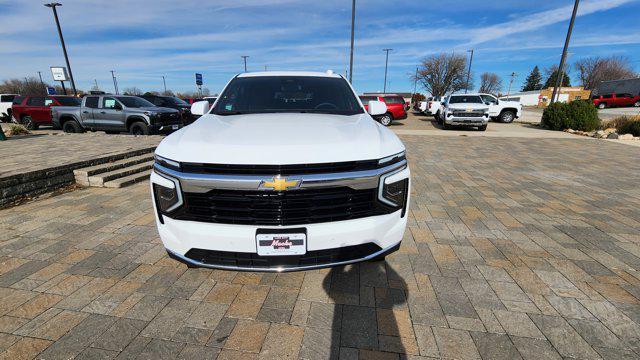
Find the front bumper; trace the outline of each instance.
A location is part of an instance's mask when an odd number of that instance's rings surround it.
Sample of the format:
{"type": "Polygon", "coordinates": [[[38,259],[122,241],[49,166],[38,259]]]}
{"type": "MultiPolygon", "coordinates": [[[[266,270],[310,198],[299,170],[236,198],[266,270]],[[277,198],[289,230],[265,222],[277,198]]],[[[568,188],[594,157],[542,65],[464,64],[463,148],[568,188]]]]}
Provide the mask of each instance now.
{"type": "MultiPolygon", "coordinates": [[[[152,194],[158,231],[164,246],[171,257],[194,266],[232,270],[279,272],[304,270],[343,265],[369,260],[396,251],[404,235],[407,223],[407,209],[410,199],[410,181],[405,208],[388,214],[348,220],[285,226],[249,225],[226,224],[173,219],[166,215],[158,213],[155,198],[152,194]],[[307,235],[305,256],[296,259],[292,256],[258,256],[256,237],[258,230],[270,230],[299,229],[304,228],[307,235]],[[360,249],[348,255],[340,249],[360,249]],[[215,255],[193,256],[194,252],[201,254],[206,251],[215,255]],[[216,261],[206,261],[205,257],[216,261]]],[[[167,179],[153,171],[151,175],[151,191],[153,195],[153,184],[165,186],[167,179]]],[[[395,174],[394,178],[403,177],[409,178],[409,169],[405,168],[402,172],[395,174]]]]}
{"type": "Polygon", "coordinates": [[[169,124],[154,124],[150,125],[150,130],[154,133],[169,133],[177,130],[183,127],[184,126],[180,121],[179,123],[169,124]]]}
{"type": "Polygon", "coordinates": [[[463,117],[447,116],[444,121],[447,125],[460,126],[482,126],[487,124],[489,120],[488,116],[482,117],[463,117]]]}

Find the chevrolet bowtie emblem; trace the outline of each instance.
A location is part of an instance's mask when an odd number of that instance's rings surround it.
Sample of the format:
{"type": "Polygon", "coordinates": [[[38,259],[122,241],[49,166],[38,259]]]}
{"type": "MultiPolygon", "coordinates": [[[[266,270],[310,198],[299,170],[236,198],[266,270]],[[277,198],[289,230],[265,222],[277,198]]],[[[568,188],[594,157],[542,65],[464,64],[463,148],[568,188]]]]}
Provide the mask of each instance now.
{"type": "Polygon", "coordinates": [[[279,176],[275,176],[270,180],[265,180],[261,181],[259,188],[262,189],[271,189],[277,191],[283,191],[287,190],[291,188],[298,188],[303,180],[296,179],[288,180],[287,178],[283,178],[279,176]]]}

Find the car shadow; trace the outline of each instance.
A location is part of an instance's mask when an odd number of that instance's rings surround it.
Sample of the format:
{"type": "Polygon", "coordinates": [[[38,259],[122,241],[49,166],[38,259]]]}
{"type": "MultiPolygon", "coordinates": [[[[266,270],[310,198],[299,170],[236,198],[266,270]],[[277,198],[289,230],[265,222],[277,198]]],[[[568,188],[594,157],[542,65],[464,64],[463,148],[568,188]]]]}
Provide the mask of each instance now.
{"type": "Polygon", "coordinates": [[[367,262],[356,265],[332,268],[323,281],[323,288],[335,305],[331,326],[331,343],[329,359],[358,358],[359,349],[405,354],[405,350],[400,337],[401,334],[395,314],[392,310],[404,307],[407,298],[406,281],[384,261],[367,262]],[[341,348],[344,348],[344,353],[340,356],[341,348]]]}

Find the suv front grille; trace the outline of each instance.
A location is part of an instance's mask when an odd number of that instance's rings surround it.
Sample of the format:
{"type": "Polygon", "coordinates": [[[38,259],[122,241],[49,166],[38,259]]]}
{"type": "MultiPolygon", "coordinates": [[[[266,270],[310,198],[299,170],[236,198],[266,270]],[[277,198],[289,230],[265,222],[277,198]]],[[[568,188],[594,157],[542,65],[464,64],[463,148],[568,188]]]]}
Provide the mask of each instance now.
{"type": "Polygon", "coordinates": [[[165,125],[180,123],[181,122],[181,118],[179,113],[161,113],[158,115],[157,122],[158,124],[165,125]]]}
{"type": "Polygon", "coordinates": [[[482,112],[472,111],[474,112],[458,111],[453,111],[453,116],[458,117],[480,117],[484,116],[484,113],[482,112]]]}
{"type": "Polygon", "coordinates": [[[304,189],[277,192],[273,191],[248,191],[215,189],[205,193],[184,193],[184,205],[173,213],[166,215],[174,219],[216,223],[252,225],[271,225],[278,226],[308,224],[354,219],[378,215],[388,214],[398,210],[384,205],[377,201],[377,188],[359,190],[355,190],[348,187],[334,187],[336,188],[304,189]]]}
{"type": "Polygon", "coordinates": [[[365,160],[361,161],[337,162],[327,163],[305,164],[283,165],[240,165],[218,164],[181,163],[182,171],[189,173],[210,174],[227,174],[250,175],[271,175],[275,174],[286,175],[296,175],[315,174],[360,171],[376,169],[379,168],[378,160],[365,160]]]}

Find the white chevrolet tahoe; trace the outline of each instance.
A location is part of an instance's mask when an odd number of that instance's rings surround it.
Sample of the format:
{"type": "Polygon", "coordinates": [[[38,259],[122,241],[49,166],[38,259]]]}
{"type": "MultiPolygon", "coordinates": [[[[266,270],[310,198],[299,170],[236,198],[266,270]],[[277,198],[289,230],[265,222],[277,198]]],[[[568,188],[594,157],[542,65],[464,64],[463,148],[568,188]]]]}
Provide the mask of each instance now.
{"type": "Polygon", "coordinates": [[[11,115],[12,117],[11,111],[14,98],[19,95],[13,94],[0,94],[0,120],[3,121],[7,122],[11,121],[11,115]]]}
{"type": "Polygon", "coordinates": [[[444,129],[449,129],[454,126],[467,126],[476,127],[481,131],[485,131],[489,120],[489,107],[482,99],[479,95],[465,94],[459,95],[451,95],[445,98],[441,106],[441,115],[439,119],[444,129]]]}
{"type": "Polygon", "coordinates": [[[192,106],[195,115],[204,115],[192,124],[166,137],[156,149],[156,160],[151,176],[151,188],[159,235],[170,256],[193,267],[280,272],[319,268],[380,259],[399,248],[407,223],[410,186],[410,173],[403,144],[396,135],[370,117],[386,112],[385,103],[370,100],[367,113],[352,87],[342,76],[333,73],[293,72],[261,72],[236,75],[227,85],[210,110],[207,100],[192,106]]]}

